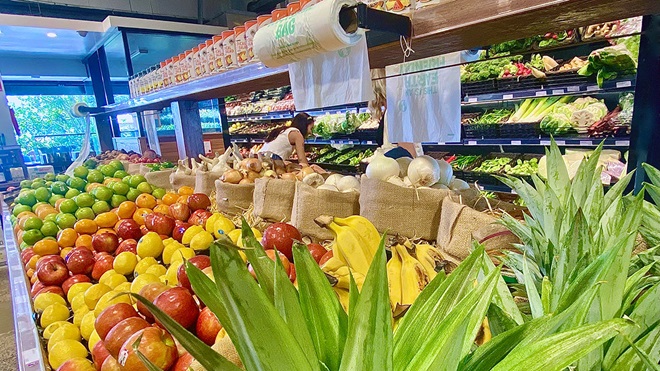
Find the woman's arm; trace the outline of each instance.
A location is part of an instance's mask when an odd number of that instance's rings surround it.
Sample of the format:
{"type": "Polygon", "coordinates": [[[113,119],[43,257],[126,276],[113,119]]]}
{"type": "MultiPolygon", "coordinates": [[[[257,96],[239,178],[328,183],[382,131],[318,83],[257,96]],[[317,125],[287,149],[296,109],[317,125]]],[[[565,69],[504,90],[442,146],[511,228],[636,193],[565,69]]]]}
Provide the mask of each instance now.
{"type": "Polygon", "coordinates": [[[298,157],[298,161],[300,165],[305,166],[309,166],[306,156],[305,152],[304,143],[304,138],[301,133],[297,130],[293,130],[288,134],[289,141],[295,148],[296,153],[298,157]]]}

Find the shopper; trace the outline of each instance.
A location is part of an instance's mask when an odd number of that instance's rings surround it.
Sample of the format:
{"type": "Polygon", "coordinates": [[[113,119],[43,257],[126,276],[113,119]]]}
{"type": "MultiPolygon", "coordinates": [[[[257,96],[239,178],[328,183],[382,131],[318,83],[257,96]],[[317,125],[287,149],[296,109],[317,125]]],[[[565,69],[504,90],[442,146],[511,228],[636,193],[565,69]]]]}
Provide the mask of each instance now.
{"type": "Polygon", "coordinates": [[[295,148],[298,159],[300,165],[305,166],[309,166],[306,156],[304,146],[305,142],[305,138],[314,125],[314,118],[306,113],[299,113],[293,118],[291,126],[287,127],[286,126],[275,129],[270,132],[261,150],[265,154],[271,153],[274,159],[288,160],[295,148]]]}

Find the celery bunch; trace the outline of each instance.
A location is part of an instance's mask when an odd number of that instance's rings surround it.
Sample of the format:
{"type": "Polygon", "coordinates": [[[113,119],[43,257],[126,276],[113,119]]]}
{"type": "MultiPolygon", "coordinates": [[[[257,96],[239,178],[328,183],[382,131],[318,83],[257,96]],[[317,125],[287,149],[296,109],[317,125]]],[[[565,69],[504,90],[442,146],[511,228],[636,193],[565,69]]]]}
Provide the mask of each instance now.
{"type": "Polygon", "coordinates": [[[569,103],[573,98],[569,96],[563,96],[561,97],[555,97],[533,98],[524,100],[522,104],[517,109],[513,115],[509,119],[506,123],[529,122],[536,122],[540,121],[554,109],[558,105],[569,103]]]}

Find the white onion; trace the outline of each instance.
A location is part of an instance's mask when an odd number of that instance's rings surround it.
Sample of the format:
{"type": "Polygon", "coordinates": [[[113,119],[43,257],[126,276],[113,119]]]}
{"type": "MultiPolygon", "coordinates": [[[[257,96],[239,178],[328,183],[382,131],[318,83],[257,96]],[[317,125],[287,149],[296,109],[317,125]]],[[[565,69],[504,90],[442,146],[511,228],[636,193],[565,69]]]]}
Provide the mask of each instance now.
{"type": "Polygon", "coordinates": [[[411,181],[408,176],[404,177],[403,180],[404,186],[409,187],[409,188],[413,187],[413,185],[411,181]]]}
{"type": "Polygon", "coordinates": [[[333,186],[337,187],[336,186],[338,181],[342,179],[343,177],[342,175],[338,174],[332,174],[325,180],[325,184],[333,186]]]}
{"type": "Polygon", "coordinates": [[[305,176],[302,181],[304,183],[315,188],[320,186],[324,184],[324,180],[322,176],[320,174],[316,173],[312,173],[305,176]]]}
{"type": "Polygon", "coordinates": [[[438,181],[443,184],[448,185],[449,185],[453,177],[453,170],[450,164],[443,160],[437,160],[438,165],[440,168],[440,177],[438,181]]]}
{"type": "Polygon", "coordinates": [[[398,162],[392,158],[386,157],[383,155],[378,155],[373,158],[369,164],[366,169],[366,176],[371,179],[376,179],[384,181],[393,176],[397,176],[400,170],[398,162]]]}
{"type": "Polygon", "coordinates": [[[340,191],[333,185],[327,184],[323,184],[316,188],[318,189],[322,189],[326,190],[335,191],[335,192],[340,191]]]}
{"type": "Polygon", "coordinates": [[[438,189],[449,190],[450,188],[446,185],[439,182],[429,187],[433,189],[438,189]]]}
{"type": "Polygon", "coordinates": [[[408,177],[414,186],[418,187],[423,186],[430,186],[436,183],[440,178],[440,167],[437,161],[431,157],[424,155],[416,158],[411,162],[408,168],[408,177]]]}
{"type": "Polygon", "coordinates": [[[403,178],[403,177],[407,176],[409,166],[413,159],[409,157],[400,157],[402,158],[397,158],[396,160],[399,165],[400,169],[399,173],[399,177],[403,178]]]}
{"type": "Polygon", "coordinates": [[[388,184],[389,183],[402,187],[407,187],[403,180],[397,176],[393,176],[387,179],[388,184]]]}
{"type": "Polygon", "coordinates": [[[469,189],[469,184],[463,180],[456,178],[455,178],[450,182],[449,187],[452,190],[458,190],[469,189]]]}
{"type": "Polygon", "coordinates": [[[360,187],[360,183],[358,179],[356,177],[352,176],[343,176],[336,184],[336,188],[340,191],[344,192],[352,190],[359,191],[360,187]]]}

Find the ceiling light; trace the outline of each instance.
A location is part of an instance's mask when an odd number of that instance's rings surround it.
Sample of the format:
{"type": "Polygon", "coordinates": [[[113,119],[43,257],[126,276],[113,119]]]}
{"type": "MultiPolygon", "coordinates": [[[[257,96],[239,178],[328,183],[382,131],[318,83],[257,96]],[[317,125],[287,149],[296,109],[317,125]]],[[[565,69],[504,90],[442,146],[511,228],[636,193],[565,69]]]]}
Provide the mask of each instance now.
{"type": "Polygon", "coordinates": [[[57,37],[57,34],[53,32],[50,32],[46,33],[46,36],[50,38],[54,38],[57,37]]]}

